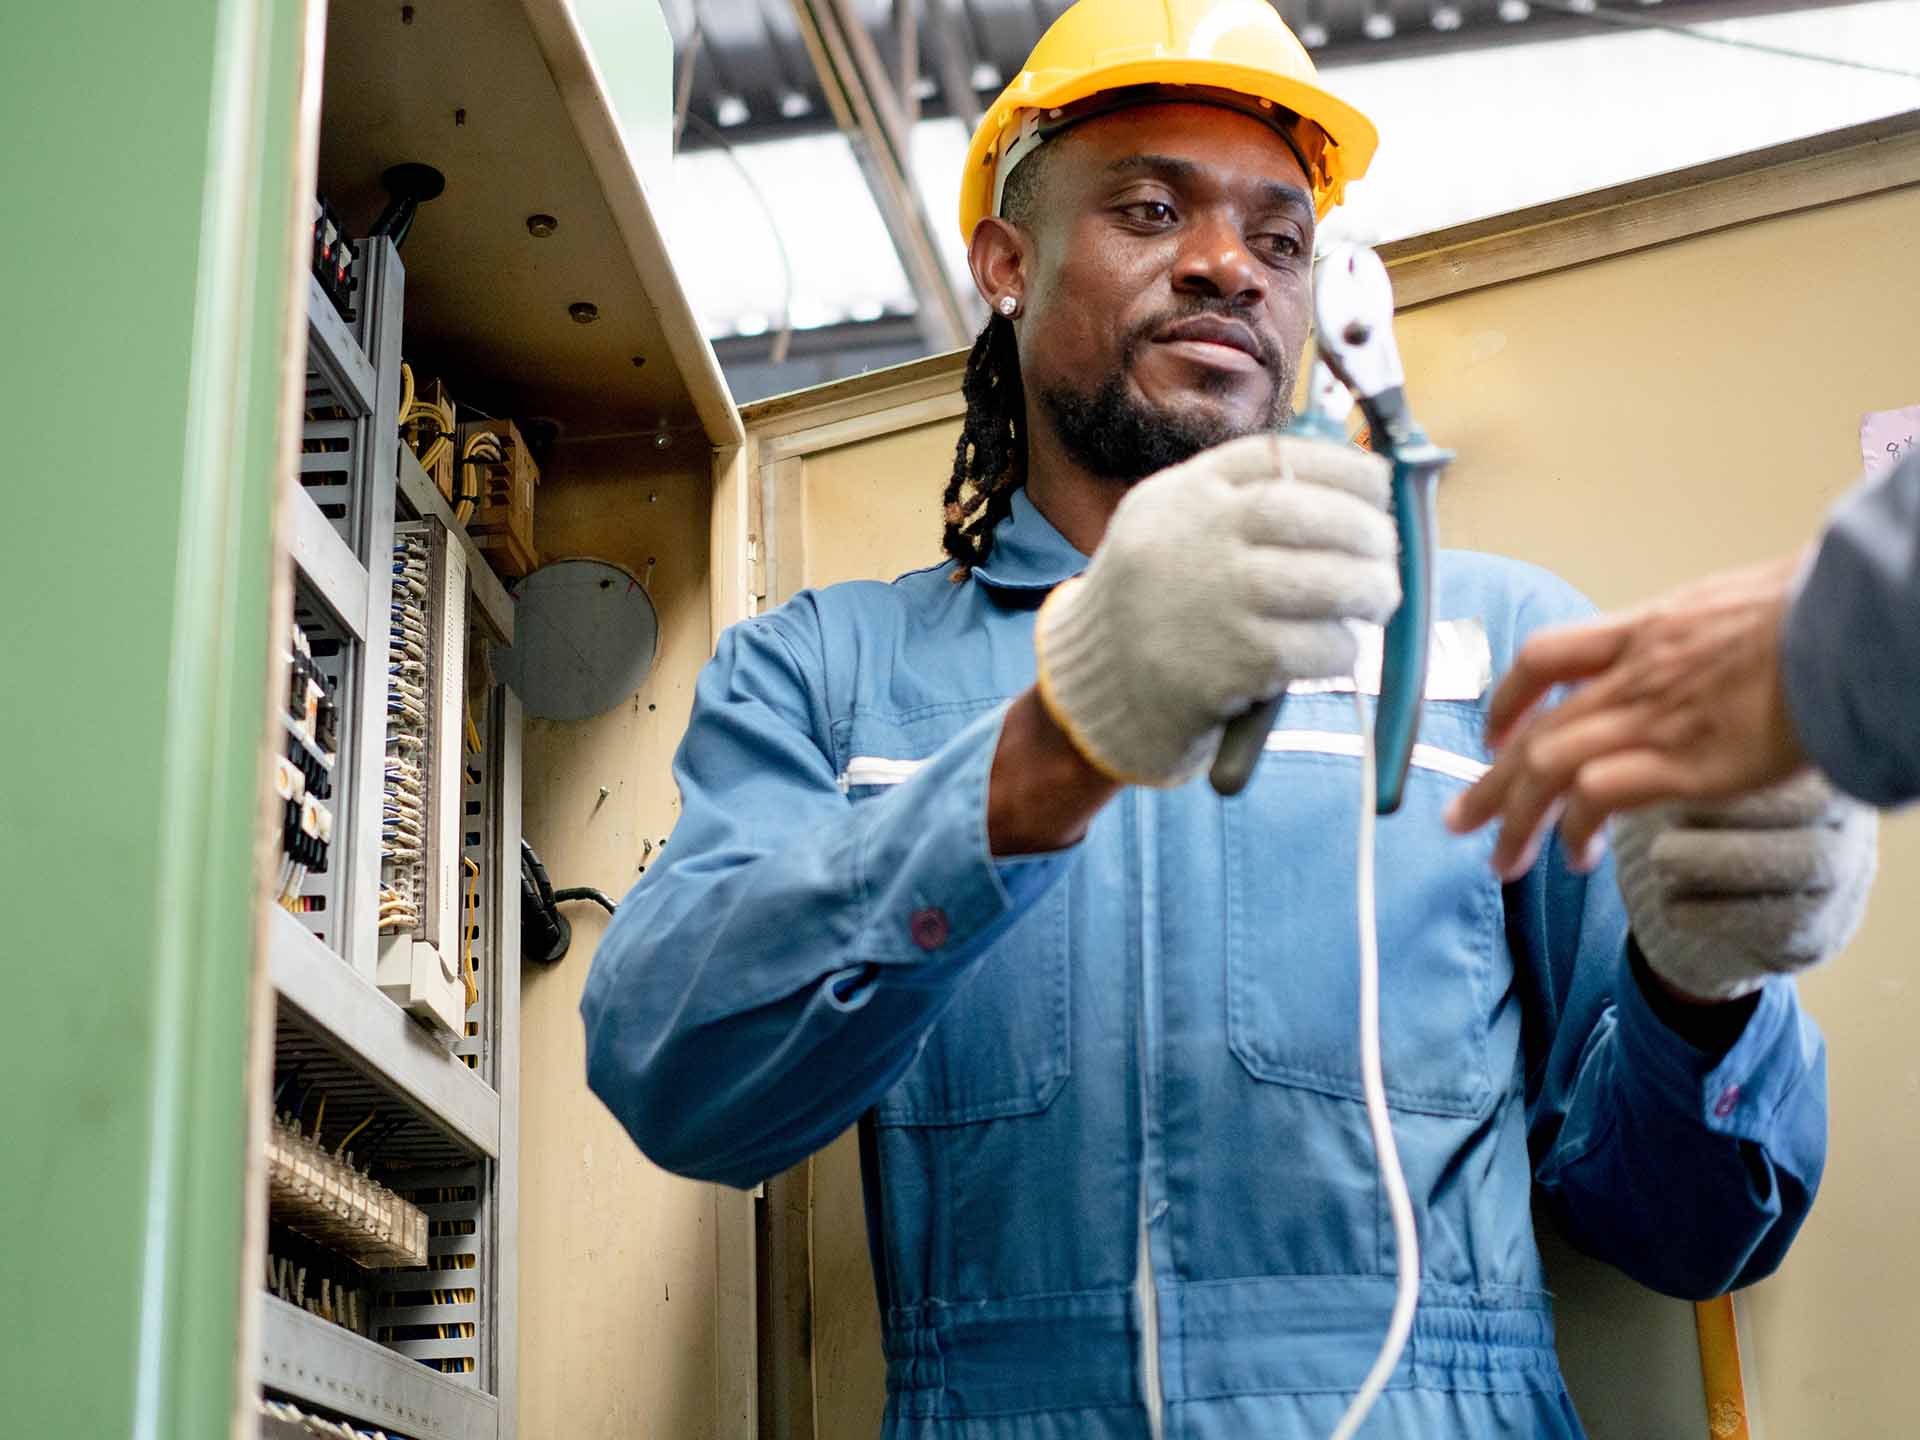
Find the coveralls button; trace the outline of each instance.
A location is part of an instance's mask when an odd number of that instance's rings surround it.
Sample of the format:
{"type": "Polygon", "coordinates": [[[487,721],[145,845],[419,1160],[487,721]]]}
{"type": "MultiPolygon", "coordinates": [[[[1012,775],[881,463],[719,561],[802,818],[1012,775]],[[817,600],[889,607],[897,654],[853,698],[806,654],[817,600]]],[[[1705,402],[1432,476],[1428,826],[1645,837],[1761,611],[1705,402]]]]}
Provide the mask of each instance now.
{"type": "Polygon", "coordinates": [[[928,907],[916,911],[911,917],[909,929],[914,943],[923,950],[931,952],[940,948],[947,942],[950,934],[950,926],[948,918],[942,908],[928,907]]]}
{"type": "Polygon", "coordinates": [[[1713,1113],[1716,1118],[1724,1119],[1732,1114],[1738,1103],[1740,1096],[1739,1085],[1733,1085],[1726,1088],[1719,1096],[1714,1106],[1713,1113]]]}

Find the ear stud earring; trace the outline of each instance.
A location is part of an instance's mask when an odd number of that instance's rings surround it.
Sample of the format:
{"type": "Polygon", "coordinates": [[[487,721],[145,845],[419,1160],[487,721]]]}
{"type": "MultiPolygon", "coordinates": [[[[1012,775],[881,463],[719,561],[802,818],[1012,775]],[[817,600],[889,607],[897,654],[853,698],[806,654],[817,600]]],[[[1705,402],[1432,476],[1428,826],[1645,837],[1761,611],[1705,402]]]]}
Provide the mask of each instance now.
{"type": "Polygon", "coordinates": [[[1014,316],[1019,307],[1019,301],[1012,295],[1004,295],[999,300],[997,306],[1000,314],[1009,318],[1014,316]]]}

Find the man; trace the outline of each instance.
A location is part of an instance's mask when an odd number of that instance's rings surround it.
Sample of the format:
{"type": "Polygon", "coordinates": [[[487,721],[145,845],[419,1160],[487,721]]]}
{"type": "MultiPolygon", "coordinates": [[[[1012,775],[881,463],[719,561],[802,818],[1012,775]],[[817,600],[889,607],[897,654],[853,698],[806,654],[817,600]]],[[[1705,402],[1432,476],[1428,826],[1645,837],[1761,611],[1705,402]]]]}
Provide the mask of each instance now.
{"type": "MultiPolygon", "coordinates": [[[[1049,32],[976,136],[961,206],[975,279],[994,313],[967,366],[968,411],[947,496],[944,566],[807,594],[722,636],[675,766],[685,808],[669,852],[619,908],[583,997],[590,1081],[651,1157],[673,1171],[742,1186],[778,1172],[858,1122],[888,1366],[887,1436],[971,1440],[1328,1436],[1373,1360],[1393,1301],[1395,1253],[1365,1118],[1357,1052],[1354,864],[1358,776],[1351,696],[1332,681],[1303,687],[1248,790],[1225,802],[1200,780],[1228,718],[1293,677],[1338,677],[1356,662],[1347,622],[1380,622],[1397,600],[1380,462],[1351,449],[1281,438],[1307,328],[1313,227],[1372,152],[1371,127],[1316,86],[1306,54],[1264,4],[1080,0],[1049,32]]],[[[1824,1048],[1784,982],[1725,1007],[1682,1004],[1629,955],[1627,912],[1607,872],[1584,880],[1555,855],[1503,891],[1481,845],[1447,837],[1440,811],[1477,763],[1483,689],[1530,625],[1584,612],[1568,589],[1528,566],[1456,554],[1441,567],[1437,612],[1452,618],[1403,812],[1379,828],[1386,1085],[1422,1237],[1423,1294],[1410,1345],[1368,1431],[1405,1437],[1580,1434],[1557,1367],[1529,1205],[1536,1182],[1579,1242],[1663,1290],[1707,1296],[1776,1266],[1810,1205],[1824,1155],[1824,1048]]],[[[1844,904],[1770,889],[1764,902],[1809,928],[1846,929],[1844,904]]],[[[1675,952],[1704,943],[1682,920],[1660,934],[1675,952]]],[[[1664,876],[1648,873],[1638,906],[1662,913],[1664,876]]]]}
{"type": "Polygon", "coordinates": [[[1881,476],[1863,481],[1837,505],[1809,563],[1797,556],[1709,577],[1631,612],[1537,634],[1524,647],[1489,708],[1489,738],[1502,752],[1492,771],[1459,800],[1448,822],[1463,832],[1500,818],[1494,863],[1502,871],[1524,870],[1557,815],[1568,851],[1582,857],[1596,854],[1608,815],[1653,804],[1718,800],[1774,785],[1813,764],[1840,790],[1870,804],[1889,807],[1920,796],[1920,456],[1915,453],[1881,476]],[[1585,682],[1569,702],[1544,713],[1539,704],[1557,685],[1585,682]]]}

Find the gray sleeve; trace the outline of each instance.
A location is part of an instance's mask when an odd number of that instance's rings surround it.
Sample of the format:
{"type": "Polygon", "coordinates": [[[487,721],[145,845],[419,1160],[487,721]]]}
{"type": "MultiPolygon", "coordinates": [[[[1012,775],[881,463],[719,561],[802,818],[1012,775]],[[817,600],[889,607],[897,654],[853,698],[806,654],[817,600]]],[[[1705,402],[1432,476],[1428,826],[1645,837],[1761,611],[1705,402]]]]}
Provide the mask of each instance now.
{"type": "Polygon", "coordinates": [[[1920,451],[1885,474],[1858,486],[1837,504],[1786,616],[1782,639],[1784,683],[1788,707],[1804,750],[1837,787],[1868,803],[1885,806],[1920,798],[1920,451]]]}

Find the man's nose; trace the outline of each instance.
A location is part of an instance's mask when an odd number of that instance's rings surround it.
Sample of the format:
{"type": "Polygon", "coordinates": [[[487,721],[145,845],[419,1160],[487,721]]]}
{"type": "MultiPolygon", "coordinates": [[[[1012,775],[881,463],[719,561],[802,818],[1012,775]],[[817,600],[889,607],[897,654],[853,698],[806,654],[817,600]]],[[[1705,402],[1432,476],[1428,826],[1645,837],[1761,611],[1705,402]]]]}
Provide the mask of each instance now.
{"type": "Polygon", "coordinates": [[[1269,281],[1265,268],[1249,248],[1239,226],[1226,216],[1205,216],[1189,227],[1174,268],[1173,285],[1177,292],[1227,300],[1238,306],[1260,304],[1266,297],[1269,281]]]}

